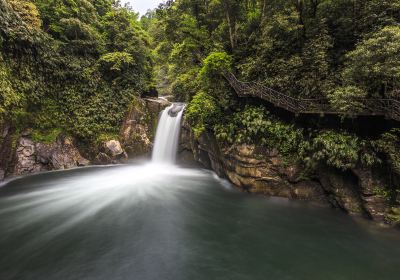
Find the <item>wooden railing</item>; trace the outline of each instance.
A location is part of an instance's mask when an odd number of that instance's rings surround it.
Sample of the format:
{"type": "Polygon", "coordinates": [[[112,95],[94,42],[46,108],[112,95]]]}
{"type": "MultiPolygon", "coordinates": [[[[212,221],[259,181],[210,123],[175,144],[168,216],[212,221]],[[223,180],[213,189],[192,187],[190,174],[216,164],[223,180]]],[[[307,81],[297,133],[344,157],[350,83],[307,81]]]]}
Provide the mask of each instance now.
{"type": "Polygon", "coordinates": [[[346,116],[351,115],[352,117],[361,116],[382,116],[389,119],[400,121],[400,101],[395,99],[351,99],[359,105],[351,112],[342,111],[334,108],[330,103],[328,99],[305,99],[295,98],[272,89],[256,82],[246,82],[240,81],[231,73],[225,73],[224,76],[235,91],[239,97],[258,97],[276,106],[296,114],[334,114],[346,116]]]}

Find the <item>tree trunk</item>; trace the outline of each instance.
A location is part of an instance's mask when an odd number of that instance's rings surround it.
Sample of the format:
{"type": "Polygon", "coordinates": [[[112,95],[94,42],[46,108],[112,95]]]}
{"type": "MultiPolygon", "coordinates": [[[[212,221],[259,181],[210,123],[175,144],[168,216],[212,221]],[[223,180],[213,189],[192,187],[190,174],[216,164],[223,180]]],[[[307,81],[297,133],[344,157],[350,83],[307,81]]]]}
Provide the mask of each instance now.
{"type": "Polygon", "coordinates": [[[228,11],[226,13],[226,17],[228,25],[230,41],[232,50],[236,49],[235,48],[235,39],[236,29],[235,31],[233,26],[232,28],[232,21],[228,11]]]}

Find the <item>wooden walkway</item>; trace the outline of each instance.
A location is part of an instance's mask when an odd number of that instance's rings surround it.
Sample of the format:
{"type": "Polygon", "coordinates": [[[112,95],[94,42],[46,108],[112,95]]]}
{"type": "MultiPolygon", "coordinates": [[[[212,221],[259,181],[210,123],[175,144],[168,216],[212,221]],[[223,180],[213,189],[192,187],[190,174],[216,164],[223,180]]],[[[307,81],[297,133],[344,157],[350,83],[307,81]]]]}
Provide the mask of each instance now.
{"type": "Polygon", "coordinates": [[[235,91],[239,97],[258,97],[272,104],[277,107],[284,109],[295,114],[331,114],[355,117],[360,116],[380,116],[400,122],[400,101],[395,99],[354,99],[351,101],[357,101],[361,106],[357,113],[350,114],[346,112],[335,109],[330,103],[328,99],[305,99],[295,98],[277,91],[255,82],[246,82],[240,81],[231,73],[225,73],[224,76],[235,91]]]}

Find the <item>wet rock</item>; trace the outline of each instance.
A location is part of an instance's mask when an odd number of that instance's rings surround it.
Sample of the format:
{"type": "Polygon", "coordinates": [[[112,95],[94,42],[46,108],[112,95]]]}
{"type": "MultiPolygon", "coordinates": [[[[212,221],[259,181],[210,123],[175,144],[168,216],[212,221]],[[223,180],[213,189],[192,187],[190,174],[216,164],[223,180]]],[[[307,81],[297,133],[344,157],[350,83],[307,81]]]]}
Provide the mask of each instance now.
{"type": "Polygon", "coordinates": [[[389,210],[387,199],[378,193],[377,193],[376,189],[388,184],[385,181],[383,176],[377,171],[372,168],[368,169],[362,168],[356,168],[351,171],[358,177],[358,191],[359,191],[363,206],[368,215],[373,219],[380,222],[385,222],[387,214],[389,210]]]}
{"type": "Polygon", "coordinates": [[[157,99],[153,98],[148,98],[144,99],[144,101],[146,104],[146,106],[150,113],[158,116],[159,113],[167,107],[171,105],[172,104],[168,101],[164,99],[158,98],[157,99]]]}
{"type": "Polygon", "coordinates": [[[184,105],[182,104],[183,105],[178,104],[174,104],[174,105],[171,109],[170,108],[168,112],[169,116],[174,117],[175,117],[184,109],[184,105]]]}
{"type": "Polygon", "coordinates": [[[73,139],[66,137],[59,137],[55,143],[44,143],[38,142],[36,143],[32,140],[26,137],[21,137],[18,142],[18,146],[16,150],[16,155],[17,161],[14,170],[14,175],[22,175],[47,170],[61,170],[89,164],[89,161],[83,158],[73,143],[73,139]]]}
{"type": "Polygon", "coordinates": [[[136,99],[133,103],[125,118],[123,125],[120,131],[120,136],[121,144],[129,157],[135,157],[146,156],[150,154],[152,147],[152,141],[154,138],[160,113],[163,109],[170,105],[168,101],[160,99],[136,99]]]}
{"type": "Polygon", "coordinates": [[[124,153],[124,150],[123,150],[121,145],[119,141],[115,140],[110,140],[105,143],[105,150],[108,155],[112,157],[116,157],[124,153]]]}
{"type": "Polygon", "coordinates": [[[35,143],[30,139],[23,137],[18,140],[18,146],[16,152],[17,163],[15,167],[15,175],[20,175],[27,174],[40,171],[44,169],[44,165],[36,161],[35,152],[36,151],[35,147],[35,143]]]}
{"type": "Polygon", "coordinates": [[[78,159],[77,160],[77,166],[81,167],[90,165],[90,161],[82,157],[78,159]]]}
{"type": "Polygon", "coordinates": [[[96,157],[94,161],[95,164],[110,164],[112,163],[112,159],[107,154],[100,152],[96,157]]]}
{"type": "Polygon", "coordinates": [[[352,214],[366,214],[365,210],[363,207],[361,197],[357,190],[358,186],[356,185],[358,184],[357,177],[349,171],[345,172],[340,171],[330,167],[324,166],[320,166],[317,171],[317,176],[321,185],[325,192],[329,200],[332,205],[345,211],[352,214]]]}
{"type": "Polygon", "coordinates": [[[0,181],[4,180],[5,176],[5,171],[1,169],[0,170],[0,181]]]}

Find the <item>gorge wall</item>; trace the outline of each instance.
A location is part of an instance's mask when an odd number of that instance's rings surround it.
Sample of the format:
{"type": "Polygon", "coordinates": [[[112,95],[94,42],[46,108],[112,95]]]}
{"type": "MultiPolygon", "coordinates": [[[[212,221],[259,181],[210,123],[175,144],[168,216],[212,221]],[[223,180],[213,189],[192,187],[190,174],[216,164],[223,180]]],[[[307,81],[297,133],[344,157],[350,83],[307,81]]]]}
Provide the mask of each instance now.
{"type": "MultiPolygon", "coordinates": [[[[376,187],[386,185],[391,178],[385,171],[377,168],[365,169],[353,169],[345,172],[320,164],[312,174],[305,174],[300,164],[288,163],[282,158],[276,150],[270,150],[254,145],[236,145],[229,147],[221,147],[212,132],[205,132],[199,138],[195,137],[189,125],[184,123],[182,129],[180,152],[184,154],[192,151],[195,159],[207,168],[214,170],[220,176],[228,179],[243,191],[270,196],[274,196],[292,199],[309,201],[328,206],[339,208],[348,213],[362,216],[382,224],[398,225],[400,209],[393,208],[385,195],[376,191],[376,187]]],[[[400,202],[400,195],[397,195],[397,203],[400,202]]]]}
{"type": "Polygon", "coordinates": [[[35,140],[31,130],[28,127],[21,132],[16,129],[10,124],[3,124],[1,128],[0,155],[0,181],[7,177],[23,175],[44,171],[68,169],[81,166],[86,166],[92,164],[111,164],[124,162],[131,158],[139,157],[148,155],[152,148],[152,142],[157,124],[159,114],[165,107],[169,105],[169,102],[159,99],[145,99],[137,98],[132,103],[121,126],[119,135],[102,140],[97,143],[85,143],[76,138],[62,134],[58,135],[54,141],[46,142],[35,140]]]}

